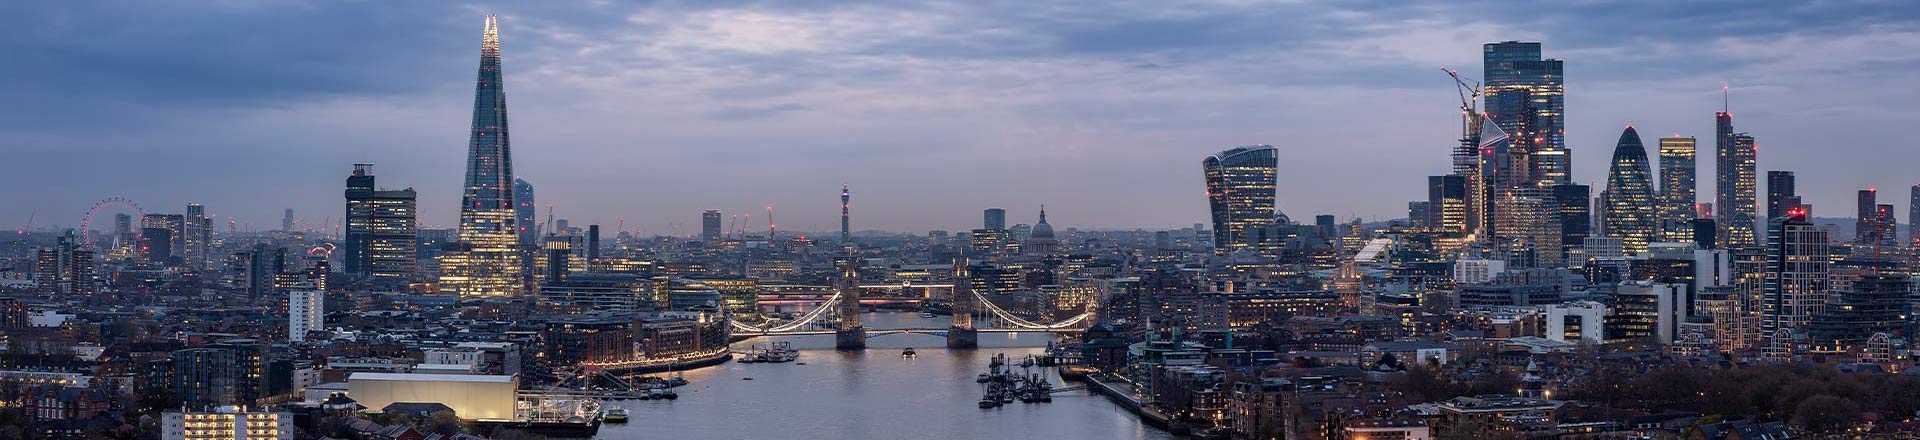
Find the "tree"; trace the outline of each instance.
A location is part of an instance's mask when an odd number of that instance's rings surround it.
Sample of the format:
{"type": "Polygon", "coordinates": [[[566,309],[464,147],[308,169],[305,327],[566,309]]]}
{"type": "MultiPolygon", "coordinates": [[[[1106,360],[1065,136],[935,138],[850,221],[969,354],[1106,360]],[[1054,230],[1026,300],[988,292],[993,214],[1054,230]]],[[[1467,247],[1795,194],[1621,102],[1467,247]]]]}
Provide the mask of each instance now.
{"type": "Polygon", "coordinates": [[[423,429],[429,433],[446,435],[450,435],[468,432],[467,425],[451,411],[439,411],[434,413],[425,421],[423,429]]]}
{"type": "Polygon", "coordinates": [[[1429,402],[1449,399],[1458,396],[1458,387],[1433,369],[1423,366],[1416,365],[1407,369],[1398,382],[1401,391],[1420,400],[1429,402]]]}
{"type": "Polygon", "coordinates": [[[1380,367],[1384,367],[1396,370],[1404,369],[1399,360],[1393,353],[1384,353],[1378,360],[1376,364],[1376,368],[1380,367]]]}
{"type": "Polygon", "coordinates": [[[376,421],[389,426],[418,426],[412,415],[404,411],[385,412],[376,421]]]}
{"type": "Polygon", "coordinates": [[[1826,394],[1805,398],[1795,409],[1791,422],[1800,428],[1815,432],[1820,432],[1847,428],[1859,415],[1859,405],[1848,399],[1826,394]]]}

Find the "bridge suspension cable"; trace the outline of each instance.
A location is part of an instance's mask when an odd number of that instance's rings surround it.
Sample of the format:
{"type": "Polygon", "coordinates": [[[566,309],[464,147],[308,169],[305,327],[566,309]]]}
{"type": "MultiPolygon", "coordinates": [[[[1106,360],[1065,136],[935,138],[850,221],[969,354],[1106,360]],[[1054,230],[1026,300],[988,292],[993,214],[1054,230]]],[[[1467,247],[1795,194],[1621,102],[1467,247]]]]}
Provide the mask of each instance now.
{"type": "Polygon", "coordinates": [[[752,326],[730,319],[731,324],[737,329],[745,332],[754,333],[785,332],[797,329],[812,323],[822,315],[824,311],[834,310],[841,298],[840,292],[835,292],[827,301],[797,319],[771,327],[764,328],[752,326]]]}
{"type": "MultiPolygon", "coordinates": [[[[837,309],[837,305],[843,298],[837,291],[824,302],[796,319],[771,326],[753,326],[733,319],[729,319],[731,325],[739,332],[756,334],[794,332],[813,324],[828,313],[837,309]]],[[[1082,324],[1094,314],[1087,312],[1053,323],[1040,323],[1021,318],[998,306],[979,293],[971,293],[980,304],[984,304],[985,313],[997,318],[1015,328],[1029,330],[1053,330],[1070,329],[1082,324]]]]}
{"type": "Polygon", "coordinates": [[[974,297],[994,315],[1007,322],[1019,327],[1029,329],[1058,329],[1067,328],[1079,323],[1092,314],[1086,311],[1081,314],[1053,324],[1045,324],[1035,323],[1015,316],[994,304],[979,293],[973,292],[974,297]]]}

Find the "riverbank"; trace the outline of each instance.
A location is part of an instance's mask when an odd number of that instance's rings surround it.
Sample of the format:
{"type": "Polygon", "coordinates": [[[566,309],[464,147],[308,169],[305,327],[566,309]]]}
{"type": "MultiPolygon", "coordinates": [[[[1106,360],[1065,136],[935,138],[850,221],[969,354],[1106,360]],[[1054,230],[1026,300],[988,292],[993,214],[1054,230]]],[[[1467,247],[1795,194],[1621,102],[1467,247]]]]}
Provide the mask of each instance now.
{"type": "Polygon", "coordinates": [[[717,365],[728,362],[733,359],[730,347],[722,347],[717,349],[667,360],[630,362],[626,363],[597,365],[609,372],[622,375],[645,374],[672,371],[680,371],[717,365]]]}
{"type": "MultiPolygon", "coordinates": [[[[790,342],[801,354],[796,363],[730,363],[678,372],[691,383],[676,390],[681,399],[620,402],[630,413],[630,423],[603,425],[596,439],[661,438],[732,439],[814,438],[842,440],[886,440],[904,438],[931,440],[966,440],[1011,438],[1062,439],[1175,440],[1169,432],[1145,425],[1141,419],[1103,396],[1078,392],[1056,394],[1051,404],[1017,404],[984,411],[976,407],[983,388],[975,379],[993,355],[1003,353],[1012,358],[1043,354],[1050,339],[1045,333],[982,334],[980,349],[944,349],[944,337],[918,334],[891,334],[870,338],[868,350],[835,350],[833,335],[779,336],[733,347],[736,353],[774,342],[790,342]],[[917,357],[899,356],[905,347],[916,347],[917,357]]],[[[940,318],[920,318],[917,313],[882,312],[862,314],[867,327],[877,329],[945,327],[950,322],[940,318]]]]}
{"type": "Polygon", "coordinates": [[[1164,430],[1169,430],[1171,426],[1169,417],[1150,407],[1133,395],[1130,385],[1117,382],[1110,382],[1101,380],[1102,374],[1089,374],[1080,379],[1089,385],[1089,389],[1106,397],[1115,404],[1128,410],[1140,418],[1145,425],[1164,430]]]}

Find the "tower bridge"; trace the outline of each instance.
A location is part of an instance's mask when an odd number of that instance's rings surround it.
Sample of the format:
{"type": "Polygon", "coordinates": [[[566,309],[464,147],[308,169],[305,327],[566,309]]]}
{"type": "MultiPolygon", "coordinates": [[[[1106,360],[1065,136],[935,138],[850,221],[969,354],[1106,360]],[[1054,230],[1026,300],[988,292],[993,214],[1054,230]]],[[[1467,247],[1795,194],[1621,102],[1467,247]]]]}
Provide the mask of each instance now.
{"type": "Polygon", "coordinates": [[[757,325],[731,320],[736,336],[836,335],[836,347],[843,349],[862,349],[867,338],[896,334],[926,334],[946,337],[949,348],[972,348],[978,345],[977,333],[1057,333],[1082,331],[1093,322],[1094,312],[1089,311],[1051,322],[1041,322],[1020,317],[992,303],[988,298],[970,290],[966,260],[957,260],[954,267],[953,311],[950,327],[944,328],[867,329],[860,320],[861,305],[869,303],[861,295],[862,288],[853,281],[858,279],[858,269],[853,261],[843,261],[840,275],[836,282],[836,290],[817,307],[794,319],[757,325]]]}

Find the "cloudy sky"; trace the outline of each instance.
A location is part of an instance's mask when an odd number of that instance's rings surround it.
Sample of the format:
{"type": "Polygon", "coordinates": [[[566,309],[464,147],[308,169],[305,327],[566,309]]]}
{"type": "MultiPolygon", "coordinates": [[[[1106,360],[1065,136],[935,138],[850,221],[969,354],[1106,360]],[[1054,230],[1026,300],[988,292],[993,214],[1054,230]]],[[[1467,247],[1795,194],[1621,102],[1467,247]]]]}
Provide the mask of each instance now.
{"type": "MultiPolygon", "coordinates": [[[[1508,2],[1016,1],[973,0],[954,2],[732,1],[456,4],[452,2],[6,2],[0,32],[0,149],[7,161],[0,224],[76,225],[91,204],[110,195],[133,199],[150,212],[180,212],[189,201],[256,229],[274,228],[288,206],[308,224],[340,221],[343,179],[355,162],[372,162],[381,185],[419,190],[423,224],[448,225],[457,216],[482,18],[500,15],[516,170],[561,217],[649,234],[695,232],[701,209],[752,213],[758,230],[771,203],[784,230],[835,229],[840,183],[853,187],[855,228],[909,231],[978,227],[980,208],[1006,207],[1013,222],[1031,222],[1042,203],[1060,227],[1151,228],[1193,224],[1206,218],[1199,161],[1208,154],[1240,144],[1273,144],[1282,151],[1279,206],[1296,219],[1321,212],[1372,219],[1404,216],[1406,200],[1424,197],[1424,176],[1444,173],[1457,127],[1456,94],[1441,66],[1479,77],[1481,43],[1506,40],[1543,40],[1548,57],[1566,59],[1568,143],[1575,151],[1575,180],[1603,184],[1606,161],[1623,125],[1632,123],[1648,138],[1678,134],[1702,140],[1701,170],[1711,170],[1712,116],[1728,83],[1737,127],[1759,138],[1761,170],[1792,169],[1819,216],[1850,215],[1853,189],[1878,184],[1905,217],[1907,187],[1920,180],[1911,129],[1920,118],[1920,9],[1900,1],[1827,1],[1759,7],[1748,2],[1508,2]]],[[[1702,178],[1701,198],[1711,200],[1711,179],[1702,178]]]]}

